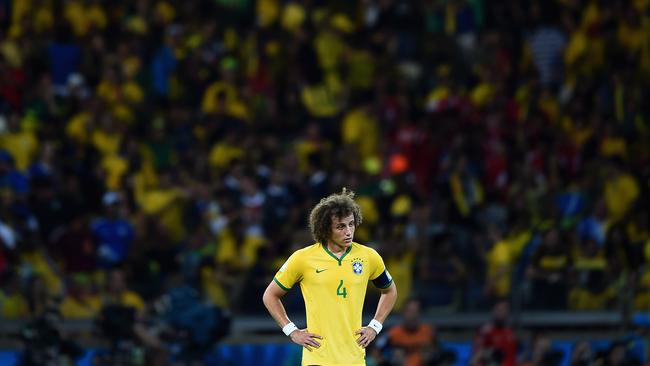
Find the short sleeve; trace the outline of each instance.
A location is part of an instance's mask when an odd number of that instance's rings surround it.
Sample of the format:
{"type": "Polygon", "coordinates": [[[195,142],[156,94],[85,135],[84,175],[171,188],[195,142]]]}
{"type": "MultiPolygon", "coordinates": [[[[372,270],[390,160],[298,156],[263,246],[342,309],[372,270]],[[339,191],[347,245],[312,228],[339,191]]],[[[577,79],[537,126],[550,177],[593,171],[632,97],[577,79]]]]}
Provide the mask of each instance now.
{"type": "Polygon", "coordinates": [[[276,274],[273,280],[279,286],[284,290],[287,291],[291,289],[295,283],[299,282],[302,278],[302,270],[300,264],[299,257],[298,253],[293,253],[281,267],[276,274]]]}
{"type": "Polygon", "coordinates": [[[371,272],[370,273],[370,278],[375,286],[382,289],[388,288],[392,282],[392,278],[387,269],[382,258],[376,250],[370,248],[370,252],[369,257],[371,272]]]}

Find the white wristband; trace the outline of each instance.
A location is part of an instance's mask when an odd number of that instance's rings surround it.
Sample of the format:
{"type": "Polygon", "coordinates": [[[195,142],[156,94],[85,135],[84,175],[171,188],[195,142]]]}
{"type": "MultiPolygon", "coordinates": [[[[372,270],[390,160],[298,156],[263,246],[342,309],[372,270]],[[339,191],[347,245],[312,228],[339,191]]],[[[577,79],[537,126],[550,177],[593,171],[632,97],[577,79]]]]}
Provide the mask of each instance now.
{"type": "Polygon", "coordinates": [[[298,327],[292,322],[290,322],[282,328],[283,333],[287,336],[288,336],[294,331],[298,329],[298,327]]]}
{"type": "Polygon", "coordinates": [[[372,328],[378,334],[379,334],[383,327],[383,326],[380,322],[375,319],[372,319],[368,325],[368,327],[372,328]]]}

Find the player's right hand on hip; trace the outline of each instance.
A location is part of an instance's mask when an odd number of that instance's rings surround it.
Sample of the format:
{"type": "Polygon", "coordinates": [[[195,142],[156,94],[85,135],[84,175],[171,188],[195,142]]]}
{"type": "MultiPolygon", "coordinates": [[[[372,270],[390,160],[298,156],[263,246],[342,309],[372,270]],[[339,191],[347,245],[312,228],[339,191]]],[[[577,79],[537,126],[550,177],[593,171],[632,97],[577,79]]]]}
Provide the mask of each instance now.
{"type": "Polygon", "coordinates": [[[320,348],[320,343],[316,340],[323,338],[319,335],[307,332],[305,328],[305,330],[295,330],[289,335],[292,341],[297,344],[302,346],[311,352],[313,348],[320,348]]]}

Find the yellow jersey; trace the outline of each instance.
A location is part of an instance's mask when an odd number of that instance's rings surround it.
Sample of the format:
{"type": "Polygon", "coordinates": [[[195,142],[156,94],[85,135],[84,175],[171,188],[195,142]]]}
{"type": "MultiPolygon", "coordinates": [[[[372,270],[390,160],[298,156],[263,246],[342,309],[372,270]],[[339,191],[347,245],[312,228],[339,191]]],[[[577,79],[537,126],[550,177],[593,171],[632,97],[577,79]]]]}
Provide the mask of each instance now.
{"type": "Polygon", "coordinates": [[[287,292],[294,284],[299,283],[304,299],[306,310],[307,330],[323,337],[320,341],[321,346],[309,352],[303,352],[302,365],[319,365],[354,366],[365,365],[365,349],[357,345],[355,332],[362,328],[362,311],[369,279],[379,288],[388,288],[392,283],[392,279],[385,267],[383,260],[376,250],[354,242],[339,259],[322,244],[317,243],[294,252],[282,266],[274,278],[275,283],[287,292]]]}

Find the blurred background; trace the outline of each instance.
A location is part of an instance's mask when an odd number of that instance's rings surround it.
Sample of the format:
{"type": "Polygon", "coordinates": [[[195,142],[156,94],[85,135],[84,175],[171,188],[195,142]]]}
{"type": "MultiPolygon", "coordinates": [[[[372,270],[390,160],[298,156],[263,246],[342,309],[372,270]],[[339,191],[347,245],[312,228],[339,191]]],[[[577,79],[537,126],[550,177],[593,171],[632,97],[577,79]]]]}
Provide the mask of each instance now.
{"type": "MultiPolygon", "coordinates": [[[[288,343],[261,304],[263,290],[289,253],[312,242],[307,226],[308,211],[322,197],[346,187],[355,190],[365,218],[354,239],[379,250],[399,288],[399,301],[383,332],[368,352],[368,365],[641,365],[649,363],[650,259],[650,98],[650,0],[183,0],[0,0],[0,365],[298,365],[301,349],[288,343]]],[[[284,298],[291,318],[304,327],[304,305],[296,288],[284,298]]],[[[366,315],[371,318],[379,295],[371,286],[366,302],[366,315]]]]}

